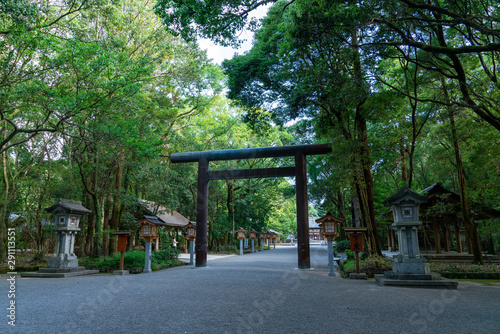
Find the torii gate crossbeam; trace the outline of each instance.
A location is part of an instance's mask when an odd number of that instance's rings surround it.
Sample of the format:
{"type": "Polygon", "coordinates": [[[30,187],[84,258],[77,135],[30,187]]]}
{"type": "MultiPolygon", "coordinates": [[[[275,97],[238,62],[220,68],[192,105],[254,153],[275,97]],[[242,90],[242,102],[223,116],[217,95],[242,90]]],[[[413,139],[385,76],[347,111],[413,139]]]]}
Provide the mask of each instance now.
{"type": "Polygon", "coordinates": [[[169,157],[173,163],[198,162],[198,182],[196,240],[195,246],[196,256],[196,267],[205,267],[207,260],[207,229],[208,207],[208,184],[209,180],[245,178],[279,177],[295,176],[296,180],[297,235],[298,269],[310,269],[310,258],[308,210],[306,155],[326,154],[331,152],[330,144],[313,144],[311,145],[300,145],[226,150],[174,153],[169,157]],[[214,171],[209,171],[209,161],[278,157],[286,157],[295,156],[295,167],[214,171]]]}

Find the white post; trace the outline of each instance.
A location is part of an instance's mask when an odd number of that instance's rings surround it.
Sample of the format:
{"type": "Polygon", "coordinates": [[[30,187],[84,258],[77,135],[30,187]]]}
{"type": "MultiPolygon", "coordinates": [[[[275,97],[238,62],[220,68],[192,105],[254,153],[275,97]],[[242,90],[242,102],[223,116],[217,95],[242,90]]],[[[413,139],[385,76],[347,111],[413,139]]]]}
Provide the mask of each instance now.
{"type": "Polygon", "coordinates": [[[328,254],[328,258],[329,270],[328,275],[331,276],[335,276],[334,270],[334,266],[333,261],[334,261],[333,252],[333,242],[332,240],[328,240],[327,242],[328,254]]]}
{"type": "Polygon", "coordinates": [[[194,251],[195,245],[194,240],[190,240],[190,260],[189,265],[193,265],[194,261],[194,251]]]}
{"type": "Polygon", "coordinates": [[[261,239],[261,251],[265,250],[264,249],[264,239],[261,239]]]}
{"type": "Polygon", "coordinates": [[[255,251],[254,248],[254,244],[255,240],[253,238],[252,240],[252,253],[256,252],[255,251]]]}
{"type": "Polygon", "coordinates": [[[240,239],[240,254],[238,255],[243,255],[243,239],[240,239]]]}
{"type": "Polygon", "coordinates": [[[151,254],[152,242],[150,241],[146,241],[145,250],[145,266],[143,272],[146,273],[150,273],[152,272],[151,265],[151,254]]]}

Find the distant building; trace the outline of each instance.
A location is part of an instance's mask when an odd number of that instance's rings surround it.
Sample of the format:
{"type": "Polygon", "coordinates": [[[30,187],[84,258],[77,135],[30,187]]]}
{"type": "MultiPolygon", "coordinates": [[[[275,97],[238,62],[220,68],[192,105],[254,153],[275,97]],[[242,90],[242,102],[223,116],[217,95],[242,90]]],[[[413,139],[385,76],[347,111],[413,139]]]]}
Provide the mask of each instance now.
{"type": "Polygon", "coordinates": [[[323,240],[323,238],[322,238],[319,225],[316,223],[316,219],[320,218],[318,217],[309,217],[309,239],[312,240],[323,240]]]}

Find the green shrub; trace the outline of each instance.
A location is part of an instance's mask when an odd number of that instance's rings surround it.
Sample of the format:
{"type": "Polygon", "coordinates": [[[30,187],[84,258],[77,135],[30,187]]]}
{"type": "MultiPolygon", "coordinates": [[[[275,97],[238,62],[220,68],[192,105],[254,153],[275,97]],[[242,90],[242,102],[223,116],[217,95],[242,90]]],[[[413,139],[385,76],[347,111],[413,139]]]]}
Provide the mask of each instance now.
{"type": "MultiPolygon", "coordinates": [[[[120,263],[120,253],[117,253],[110,257],[88,258],[83,258],[79,259],[80,266],[84,266],[88,269],[95,269],[101,272],[112,272],[119,269],[120,263]]],[[[151,258],[151,268],[154,270],[159,270],[171,267],[179,266],[185,264],[176,258],[180,252],[176,249],[166,249],[157,252],[153,252],[151,258]]],[[[141,268],[141,270],[134,269],[130,272],[141,272],[144,267],[145,261],[145,251],[139,251],[131,250],[124,253],[124,269],[141,268]]]]}
{"type": "MultiPolygon", "coordinates": [[[[375,274],[382,274],[386,271],[392,270],[392,261],[385,257],[373,256],[369,256],[364,260],[360,260],[360,272],[366,273],[368,277],[373,278],[375,274]]],[[[349,273],[356,273],[356,265],[355,260],[347,260],[342,262],[342,268],[344,276],[345,277],[349,276],[349,273]]]]}
{"type": "Polygon", "coordinates": [[[347,250],[350,250],[350,242],[347,240],[344,240],[336,242],[334,249],[337,252],[343,252],[347,250]]]}
{"type": "Polygon", "coordinates": [[[235,254],[239,254],[239,244],[237,248],[237,246],[229,244],[224,244],[226,245],[220,245],[216,247],[215,251],[216,253],[235,254]]]}

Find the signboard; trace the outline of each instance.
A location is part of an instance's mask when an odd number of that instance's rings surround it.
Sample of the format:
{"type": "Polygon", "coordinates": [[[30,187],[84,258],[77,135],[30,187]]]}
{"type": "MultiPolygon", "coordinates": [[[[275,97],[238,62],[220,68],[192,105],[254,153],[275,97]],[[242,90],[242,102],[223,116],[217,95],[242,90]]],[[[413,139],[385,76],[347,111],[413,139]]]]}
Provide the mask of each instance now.
{"type": "Polygon", "coordinates": [[[120,235],[118,236],[117,245],[117,251],[120,252],[125,252],[126,250],[127,240],[127,236],[125,235],[120,235]]]}
{"type": "Polygon", "coordinates": [[[361,252],[363,243],[362,240],[362,233],[352,233],[348,236],[350,237],[350,241],[351,251],[356,252],[361,252]]]}

